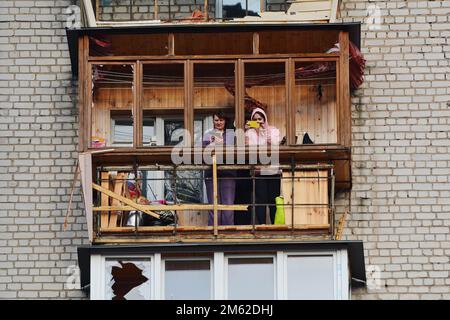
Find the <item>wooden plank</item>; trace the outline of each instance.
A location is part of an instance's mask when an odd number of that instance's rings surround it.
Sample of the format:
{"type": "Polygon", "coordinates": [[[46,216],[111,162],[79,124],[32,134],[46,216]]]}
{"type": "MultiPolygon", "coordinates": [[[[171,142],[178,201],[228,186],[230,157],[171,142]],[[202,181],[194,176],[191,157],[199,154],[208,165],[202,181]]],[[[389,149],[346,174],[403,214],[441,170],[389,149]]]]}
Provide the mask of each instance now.
{"type": "Polygon", "coordinates": [[[178,216],[178,226],[200,226],[204,226],[208,225],[208,214],[206,214],[200,210],[181,210],[177,212],[178,216]]]}
{"type": "Polygon", "coordinates": [[[193,116],[194,118],[193,112],[194,114],[193,105],[193,65],[192,61],[187,60],[184,65],[184,80],[185,78],[184,85],[185,94],[184,97],[184,127],[187,132],[189,132],[190,137],[190,141],[187,140],[185,136],[184,140],[185,144],[193,145],[194,139],[194,121],[193,116]]]}
{"type": "MultiPolygon", "coordinates": [[[[205,204],[180,204],[176,205],[140,205],[149,210],[155,211],[168,210],[175,210],[173,211],[182,210],[180,211],[187,210],[196,210],[200,211],[209,210],[213,210],[215,205],[205,204]]],[[[115,204],[108,206],[92,207],[93,211],[131,211],[136,210],[134,207],[115,204]]],[[[245,211],[248,209],[248,205],[228,205],[218,204],[217,206],[218,210],[224,210],[245,211]]]]}
{"type": "Polygon", "coordinates": [[[94,183],[92,183],[92,188],[105,194],[112,198],[116,199],[132,207],[136,210],[141,211],[154,217],[159,219],[159,215],[145,208],[145,206],[141,205],[138,204],[127,198],[120,195],[116,194],[113,192],[94,183]]]}
{"type": "Polygon", "coordinates": [[[303,234],[266,236],[259,236],[257,237],[252,234],[242,235],[235,237],[228,237],[212,238],[212,236],[205,236],[202,238],[195,236],[171,237],[145,238],[129,237],[127,238],[119,236],[115,237],[112,236],[108,237],[103,237],[96,239],[95,243],[98,244],[140,243],[173,243],[174,241],[186,243],[211,242],[212,241],[217,243],[234,242],[237,240],[240,242],[250,243],[257,242],[266,242],[270,243],[279,242],[283,242],[295,240],[308,241],[316,241],[331,240],[329,235],[323,233],[315,235],[307,235],[303,234]]]}
{"type": "Polygon", "coordinates": [[[83,195],[85,209],[89,241],[92,242],[94,234],[93,225],[93,213],[92,209],[93,199],[93,194],[91,186],[92,184],[92,155],[89,153],[79,153],[79,163],[83,195]]]}
{"type": "Polygon", "coordinates": [[[134,83],[132,86],[133,96],[132,110],[133,120],[133,145],[137,147],[141,147],[143,138],[143,132],[142,96],[143,87],[142,83],[143,79],[142,65],[139,61],[133,65],[133,69],[134,73],[133,75],[134,83]]]}
{"type": "MultiPolygon", "coordinates": [[[[168,36],[168,54],[172,56],[176,55],[175,54],[175,38],[173,33],[169,33],[168,36]]],[[[156,1],[158,0],[154,0],[156,1]]]]}
{"type": "MultiPolygon", "coordinates": [[[[119,172],[116,176],[115,178],[114,189],[114,193],[121,195],[122,195],[124,182],[125,175],[123,172],[119,172]]],[[[116,227],[117,225],[118,215],[122,214],[121,213],[120,209],[103,209],[111,212],[109,224],[109,228],[116,227]]],[[[111,207],[113,208],[120,205],[120,201],[116,199],[112,199],[111,203],[111,207]]],[[[132,210],[134,209],[130,209],[130,211],[132,210]]]]}
{"type": "Polygon", "coordinates": [[[88,27],[97,27],[96,20],[92,4],[93,3],[89,0],[82,0],[83,2],[85,12],[87,17],[88,27]]]}
{"type": "MultiPolygon", "coordinates": [[[[275,58],[284,59],[282,58],[317,59],[333,60],[340,55],[336,53],[308,52],[297,52],[301,51],[296,43],[291,43],[292,52],[286,53],[275,53],[277,52],[269,53],[261,53],[257,56],[253,55],[253,53],[249,54],[241,54],[225,55],[221,54],[205,55],[181,55],[169,56],[162,53],[159,55],[126,55],[104,56],[98,57],[90,56],[87,61],[90,62],[114,62],[139,60],[143,62],[153,62],[157,61],[172,62],[178,62],[178,60],[194,59],[199,60],[224,59],[230,59],[230,57],[234,59],[270,59],[275,58]]],[[[325,40],[329,40],[331,41],[317,41],[332,46],[333,44],[329,35],[325,40]]],[[[261,31],[260,33],[260,47],[267,42],[267,36],[264,37],[263,42],[261,39],[261,31]]],[[[323,46],[318,49],[315,47],[310,51],[324,49],[325,50],[330,48],[323,46]]],[[[304,41],[303,39],[292,36],[295,41],[304,41]]],[[[331,31],[327,32],[333,36],[335,33],[331,31]]],[[[321,37],[326,35],[320,34],[316,37],[321,37]]],[[[339,35],[336,32],[336,37],[339,35]]],[[[274,45],[280,45],[278,43],[274,45]]],[[[268,49],[266,46],[264,49],[268,49]]]]}
{"type": "Polygon", "coordinates": [[[337,18],[337,14],[339,10],[340,1],[338,0],[331,0],[331,6],[330,19],[330,23],[332,23],[336,22],[337,18]]]}
{"type": "Polygon", "coordinates": [[[216,156],[214,153],[213,158],[213,169],[212,167],[213,175],[213,204],[214,224],[214,235],[217,236],[218,234],[218,193],[217,172],[217,165],[216,156]]]}
{"type": "Polygon", "coordinates": [[[158,20],[158,0],[154,0],[154,20],[158,20]]]}
{"type": "Polygon", "coordinates": [[[296,171],[294,177],[294,195],[292,195],[292,177],[291,172],[283,172],[282,188],[285,201],[285,222],[288,226],[294,223],[294,225],[314,225],[329,224],[328,219],[328,174],[327,170],[309,171],[301,170],[303,171],[296,171]],[[292,212],[292,204],[294,204],[294,209],[292,212]]]}
{"type": "Polygon", "coordinates": [[[338,142],[344,146],[351,147],[351,103],[350,99],[349,66],[349,36],[348,32],[340,32],[339,37],[340,50],[339,69],[339,94],[340,98],[339,109],[339,115],[338,119],[340,132],[338,132],[339,136],[338,142]]]}
{"type": "MultiPolygon", "coordinates": [[[[101,186],[106,189],[109,189],[109,172],[101,172],[101,186]]],[[[103,228],[107,228],[109,224],[109,213],[108,211],[105,211],[101,212],[101,227],[103,228]]],[[[104,206],[109,206],[109,199],[107,195],[103,193],[101,195],[101,205],[104,206]]]]}
{"type": "MultiPolygon", "coordinates": [[[[253,35],[253,54],[259,54],[259,34],[258,32],[254,32],[253,35]]],[[[264,0],[260,0],[262,1],[264,0]]]]}
{"type": "MultiPolygon", "coordinates": [[[[256,225],[255,228],[258,231],[279,231],[302,230],[324,230],[329,228],[329,224],[319,224],[317,225],[306,225],[296,226],[293,228],[287,225],[256,225]]],[[[137,232],[153,233],[170,232],[174,230],[174,226],[141,226],[137,228],[137,232]]],[[[212,226],[195,227],[197,226],[182,226],[184,227],[177,226],[176,229],[181,232],[199,232],[203,231],[208,232],[214,231],[212,226]]],[[[231,232],[250,231],[253,229],[251,225],[244,226],[238,225],[240,226],[218,226],[219,231],[227,232],[231,232]]],[[[136,231],[136,227],[115,227],[111,228],[100,229],[101,232],[110,233],[132,233],[136,231]]]]}
{"type": "Polygon", "coordinates": [[[100,10],[100,0],[95,0],[96,5],[95,16],[97,21],[100,20],[100,14],[99,16],[100,10]]]}

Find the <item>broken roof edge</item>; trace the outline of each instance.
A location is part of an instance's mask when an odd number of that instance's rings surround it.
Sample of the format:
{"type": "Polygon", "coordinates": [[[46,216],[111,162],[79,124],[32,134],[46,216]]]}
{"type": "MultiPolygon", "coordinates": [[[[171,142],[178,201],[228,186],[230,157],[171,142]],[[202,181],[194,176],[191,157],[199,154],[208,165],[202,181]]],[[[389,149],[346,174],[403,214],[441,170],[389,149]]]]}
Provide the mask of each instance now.
{"type": "Polygon", "coordinates": [[[260,252],[275,251],[298,250],[329,250],[346,249],[348,253],[348,262],[352,288],[364,287],[366,284],[366,272],[365,265],[363,241],[359,240],[334,240],[324,241],[302,241],[280,242],[264,242],[244,243],[240,242],[232,243],[182,243],[152,244],[108,245],[87,245],[78,247],[78,263],[80,270],[80,275],[81,289],[85,291],[89,291],[90,281],[90,258],[92,254],[105,255],[137,255],[159,253],[220,252],[228,253],[235,252],[260,252]]]}
{"type": "Polygon", "coordinates": [[[301,23],[297,22],[271,23],[229,23],[213,23],[165,24],[137,26],[92,27],[90,28],[85,27],[77,29],[72,29],[66,28],[66,34],[68,43],[73,75],[78,77],[78,37],[85,35],[91,35],[100,32],[107,34],[121,34],[132,33],[137,34],[171,32],[206,32],[229,31],[248,31],[279,30],[293,29],[294,30],[340,30],[349,32],[349,38],[360,50],[361,44],[361,22],[331,23],[301,23]]]}

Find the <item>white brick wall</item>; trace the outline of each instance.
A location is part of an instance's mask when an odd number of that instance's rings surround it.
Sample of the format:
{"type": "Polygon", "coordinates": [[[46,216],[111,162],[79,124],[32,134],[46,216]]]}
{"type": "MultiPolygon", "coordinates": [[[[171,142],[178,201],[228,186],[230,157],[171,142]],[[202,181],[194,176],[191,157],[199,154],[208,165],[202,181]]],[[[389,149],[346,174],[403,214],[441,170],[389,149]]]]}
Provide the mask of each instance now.
{"type": "MultiPolygon", "coordinates": [[[[377,283],[372,275],[380,275],[380,285],[353,291],[352,296],[357,299],[450,299],[449,261],[450,251],[450,154],[449,150],[450,120],[450,1],[399,1],[342,0],[342,21],[362,21],[362,50],[367,60],[366,82],[353,96],[353,189],[351,193],[352,210],[344,234],[345,238],[364,240],[368,283],[377,283]],[[379,6],[382,23],[379,30],[370,30],[367,21],[369,4],[379,6]]],[[[64,29],[64,9],[75,1],[63,0],[29,1],[22,0],[2,1],[0,6],[0,298],[73,298],[84,297],[81,291],[66,287],[68,266],[77,264],[76,247],[87,239],[80,194],[76,193],[69,229],[64,233],[62,226],[70,192],[73,166],[76,158],[77,130],[76,88],[71,82],[70,64],[64,29]]],[[[347,194],[338,194],[338,205],[341,212],[346,203],[347,194]]]]}
{"type": "Polygon", "coordinates": [[[65,233],[62,228],[69,197],[73,170],[76,156],[77,130],[76,88],[71,81],[71,68],[64,27],[65,21],[64,9],[74,1],[17,1],[0,1],[0,194],[0,298],[80,298],[85,296],[79,289],[67,289],[68,266],[77,265],[76,246],[87,238],[86,225],[81,206],[81,195],[77,191],[69,229],[65,233]]]}
{"type": "MultiPolygon", "coordinates": [[[[346,239],[359,239],[364,241],[366,262],[369,271],[376,268],[381,276],[380,286],[371,286],[366,289],[353,291],[353,299],[450,299],[449,271],[450,267],[450,207],[449,203],[450,189],[450,84],[450,1],[386,1],[342,0],[342,21],[362,21],[362,50],[367,60],[366,80],[362,88],[356,92],[353,98],[353,168],[352,212],[344,234],[346,239]],[[367,25],[369,5],[377,5],[381,12],[381,27],[372,31],[367,25]]],[[[345,195],[341,195],[339,204],[345,205],[345,195]]]]}

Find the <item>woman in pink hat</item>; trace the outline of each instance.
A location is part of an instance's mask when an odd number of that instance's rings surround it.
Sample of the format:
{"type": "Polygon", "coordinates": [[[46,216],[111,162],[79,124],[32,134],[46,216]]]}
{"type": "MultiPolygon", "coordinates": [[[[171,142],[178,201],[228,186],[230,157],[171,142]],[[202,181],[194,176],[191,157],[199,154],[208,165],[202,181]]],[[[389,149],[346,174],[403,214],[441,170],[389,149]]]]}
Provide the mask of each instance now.
{"type": "MultiPolygon", "coordinates": [[[[269,205],[271,223],[274,223],[276,209],[275,200],[280,194],[280,185],[281,171],[279,170],[278,163],[276,163],[267,168],[262,169],[255,172],[256,177],[255,184],[256,224],[266,224],[266,206],[269,205]]],[[[267,115],[263,109],[259,108],[255,108],[251,114],[251,120],[256,121],[257,125],[254,127],[250,127],[246,124],[246,135],[245,133],[246,144],[250,146],[263,146],[270,150],[272,145],[280,146],[280,131],[275,127],[269,125],[267,115]]]]}

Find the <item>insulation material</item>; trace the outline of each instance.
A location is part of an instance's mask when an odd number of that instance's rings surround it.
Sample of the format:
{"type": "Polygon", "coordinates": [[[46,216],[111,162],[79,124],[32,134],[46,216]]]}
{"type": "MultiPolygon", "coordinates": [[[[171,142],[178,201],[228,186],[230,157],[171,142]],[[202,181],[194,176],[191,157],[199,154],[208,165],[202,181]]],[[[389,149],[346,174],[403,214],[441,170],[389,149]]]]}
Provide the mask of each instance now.
{"type": "Polygon", "coordinates": [[[135,260],[131,261],[117,260],[106,260],[105,269],[105,298],[109,300],[150,300],[151,296],[151,264],[150,260],[135,260]]]}

